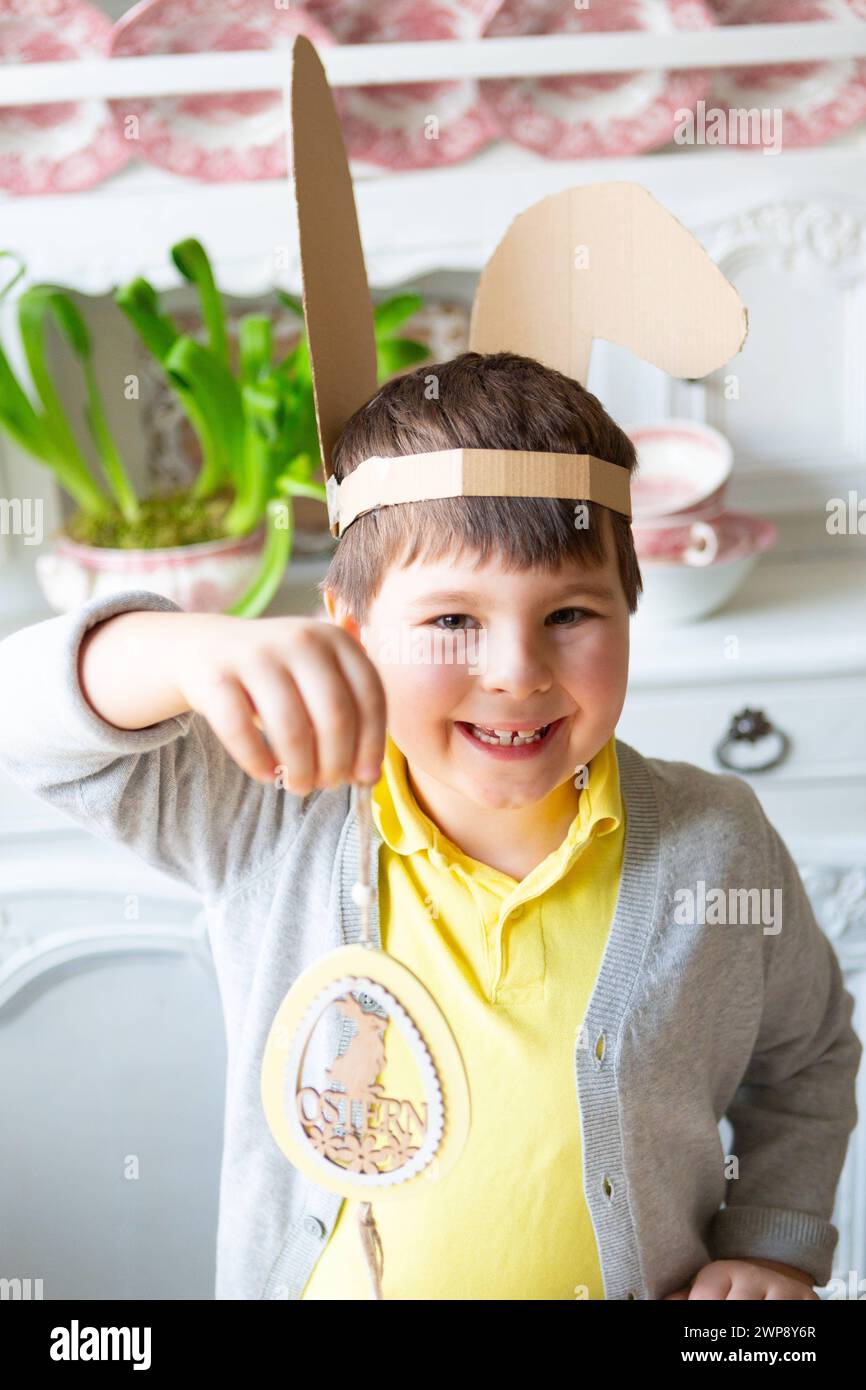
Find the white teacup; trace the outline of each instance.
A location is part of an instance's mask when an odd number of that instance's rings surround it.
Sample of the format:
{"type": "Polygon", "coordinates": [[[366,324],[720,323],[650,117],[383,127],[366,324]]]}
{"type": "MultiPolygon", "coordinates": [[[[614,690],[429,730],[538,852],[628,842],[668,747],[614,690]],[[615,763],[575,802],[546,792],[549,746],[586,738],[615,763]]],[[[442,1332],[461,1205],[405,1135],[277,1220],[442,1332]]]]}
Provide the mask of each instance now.
{"type": "Polygon", "coordinates": [[[712,427],[684,419],[671,418],[627,427],[627,432],[637,451],[638,465],[631,482],[633,521],[636,528],[685,526],[689,521],[708,521],[724,508],[724,498],[733,465],[732,449],[727,439],[712,427]]]}

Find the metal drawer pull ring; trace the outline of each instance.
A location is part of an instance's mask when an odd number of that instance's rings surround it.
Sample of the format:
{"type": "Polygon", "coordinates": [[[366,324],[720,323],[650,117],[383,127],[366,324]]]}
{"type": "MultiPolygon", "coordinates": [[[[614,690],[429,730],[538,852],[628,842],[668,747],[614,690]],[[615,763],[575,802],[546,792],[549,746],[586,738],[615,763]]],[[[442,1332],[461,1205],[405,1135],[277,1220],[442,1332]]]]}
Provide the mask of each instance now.
{"type": "Polygon", "coordinates": [[[720,765],[734,772],[750,774],[766,771],[780,764],[787,756],[792,745],[788,735],[768,721],[763,711],[745,708],[733,716],[727,733],[714,749],[716,759],[720,765]],[[774,754],[764,762],[745,767],[730,761],[726,752],[732,744],[744,742],[753,743],[769,736],[778,740],[778,746],[774,754]]]}

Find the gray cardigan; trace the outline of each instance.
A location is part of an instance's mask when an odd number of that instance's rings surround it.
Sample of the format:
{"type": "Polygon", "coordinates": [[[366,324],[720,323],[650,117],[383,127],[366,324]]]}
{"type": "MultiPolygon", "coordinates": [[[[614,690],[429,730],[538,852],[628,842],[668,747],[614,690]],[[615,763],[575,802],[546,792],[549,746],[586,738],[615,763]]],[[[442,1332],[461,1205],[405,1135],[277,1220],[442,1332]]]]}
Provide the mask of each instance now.
{"type": "MultiPolygon", "coordinates": [[[[582,1183],[594,1224],[607,1299],[660,1299],[712,1258],[762,1256],[804,1268],[819,1285],[828,1282],[838,1233],[831,1223],[836,1188],[856,1117],[855,1077],[862,1052],[835,952],[817,924],[794,863],[749,785],[736,776],[710,773],[687,763],[649,758],[616,740],[627,830],[620,890],[609,939],[581,1030],[562,1042],[574,1048],[575,1092],[583,1133],[582,1183]],[[739,924],[683,921],[682,894],[702,882],[740,905],[739,924]],[[743,909],[745,890],[781,890],[782,922],[743,909]],[[738,1176],[726,1176],[719,1121],[728,1115],[738,1176]]],[[[301,797],[251,780],[236,766],[201,716],[190,712],[138,731],[121,731],[101,720],[82,698],[77,675],[77,649],[88,627],[118,612],[140,608],[176,610],[176,605],[147,591],[130,591],[20,630],[0,643],[0,765],[18,782],[103,838],[125,843],[149,863],[195,886],[203,897],[224,1013],[228,1060],[216,1278],[217,1299],[298,1299],[335,1223],[342,1199],[311,1184],[288,1163],[270,1134],[259,1099],[263,1046],[279,1004],[298,973],[327,949],[359,939],[361,921],[349,894],[357,871],[357,835],[346,786],[301,797]]]]}

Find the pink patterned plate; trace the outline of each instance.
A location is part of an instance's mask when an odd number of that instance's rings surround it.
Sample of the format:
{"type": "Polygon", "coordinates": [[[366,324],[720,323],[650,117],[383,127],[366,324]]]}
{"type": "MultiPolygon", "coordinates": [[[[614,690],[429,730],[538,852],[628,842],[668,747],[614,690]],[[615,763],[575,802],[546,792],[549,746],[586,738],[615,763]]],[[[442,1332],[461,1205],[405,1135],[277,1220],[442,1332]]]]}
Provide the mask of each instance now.
{"type": "MultiPolygon", "coordinates": [[[[750,514],[724,510],[710,520],[709,525],[715,533],[716,542],[710,567],[761,554],[776,542],[777,528],[773,522],[750,514]]],[[[676,535],[672,534],[668,548],[659,548],[653,542],[652,535],[644,536],[636,547],[640,564],[683,564],[683,552],[693,543],[686,526],[676,535]]]]}
{"type": "MultiPolygon", "coordinates": [[[[713,84],[712,105],[721,108],[781,112],[779,123],[782,149],[818,145],[858,123],[866,116],[866,60],[853,58],[846,60],[772,64],[718,70],[713,84]]],[[[715,0],[715,8],[721,24],[752,24],[833,21],[852,23],[866,18],[865,0],[715,0]]],[[[761,140],[755,139],[736,148],[762,149],[761,140]]]]}
{"type": "MultiPolygon", "coordinates": [[[[282,96],[279,91],[220,93],[137,99],[121,99],[111,102],[119,128],[132,133],[136,148],[147,161],[178,174],[212,182],[280,178],[288,172],[282,96]]],[[[327,29],[299,7],[281,8],[272,0],[142,0],[116,24],[112,37],[111,56],[290,49],[295,35],[303,33],[321,50],[334,42],[327,29]]]]}
{"type": "MultiPolygon", "coordinates": [[[[500,134],[494,116],[481,102],[475,79],[337,88],[334,94],[349,158],[397,170],[420,169],[453,164],[472,155],[500,134]]],[[[478,38],[502,0],[405,0],[376,0],[366,5],[354,0],[308,0],[307,10],[325,24],[340,44],[478,38]]]]}
{"type": "MultiPolygon", "coordinates": [[[[0,107],[0,186],[19,196],[79,191],[97,184],[127,163],[133,151],[117,132],[108,104],[100,100],[0,107]]],[[[0,0],[0,65],[58,61],[100,57],[108,54],[112,25],[107,16],[83,0],[0,0]]]]}
{"type": "Polygon", "coordinates": [[[719,539],[719,548],[715,563],[724,563],[762,553],[774,545],[777,538],[777,527],[772,521],[749,514],[734,512],[724,512],[716,526],[719,539]]]}
{"type": "MultiPolygon", "coordinates": [[[[676,113],[680,108],[692,108],[710,93],[712,75],[706,70],[582,74],[519,79],[487,79],[481,83],[482,103],[500,125],[503,136],[548,158],[561,159],[626,156],[671,142],[678,123],[676,113]]],[[[485,29],[485,37],[636,30],[669,33],[675,30],[712,27],[716,21],[705,0],[609,0],[580,9],[559,0],[507,0],[485,29]]]]}

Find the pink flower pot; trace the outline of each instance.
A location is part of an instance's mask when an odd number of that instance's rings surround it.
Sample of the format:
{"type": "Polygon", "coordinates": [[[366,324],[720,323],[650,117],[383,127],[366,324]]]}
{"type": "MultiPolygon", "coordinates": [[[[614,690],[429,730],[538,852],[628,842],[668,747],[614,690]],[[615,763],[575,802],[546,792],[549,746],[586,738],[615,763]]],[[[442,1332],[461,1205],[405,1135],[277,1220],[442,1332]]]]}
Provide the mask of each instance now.
{"type": "Polygon", "coordinates": [[[242,596],[257,573],[264,543],[264,527],[248,535],[192,545],[152,550],[114,549],[81,545],[60,533],[49,551],[36,557],[37,580],[48,603],[57,612],[66,612],[94,598],[140,589],[162,594],[187,611],[221,612],[242,596]]]}

